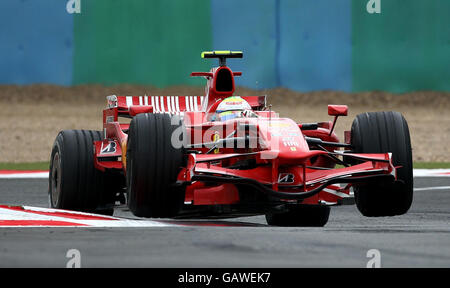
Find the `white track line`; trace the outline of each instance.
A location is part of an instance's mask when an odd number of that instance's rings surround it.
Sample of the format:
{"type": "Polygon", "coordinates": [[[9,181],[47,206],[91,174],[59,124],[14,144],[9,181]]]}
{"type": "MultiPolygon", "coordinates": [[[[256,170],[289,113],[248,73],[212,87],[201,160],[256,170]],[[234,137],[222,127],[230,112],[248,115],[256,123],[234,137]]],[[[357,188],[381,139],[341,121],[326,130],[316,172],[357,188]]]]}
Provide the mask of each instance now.
{"type": "Polygon", "coordinates": [[[49,176],[49,172],[39,172],[35,173],[23,173],[5,174],[0,174],[0,179],[25,179],[44,178],[48,178],[49,176]]]}
{"type": "MultiPolygon", "coordinates": [[[[414,169],[413,173],[414,177],[450,177],[450,169],[414,169]]],[[[11,174],[2,174],[0,171],[0,179],[18,179],[39,178],[48,178],[48,172],[26,173],[20,173],[18,170],[17,173],[11,174]]]]}
{"type": "Polygon", "coordinates": [[[450,190],[450,186],[436,186],[434,187],[428,187],[418,188],[414,188],[414,191],[418,191],[435,190],[450,190]]]}

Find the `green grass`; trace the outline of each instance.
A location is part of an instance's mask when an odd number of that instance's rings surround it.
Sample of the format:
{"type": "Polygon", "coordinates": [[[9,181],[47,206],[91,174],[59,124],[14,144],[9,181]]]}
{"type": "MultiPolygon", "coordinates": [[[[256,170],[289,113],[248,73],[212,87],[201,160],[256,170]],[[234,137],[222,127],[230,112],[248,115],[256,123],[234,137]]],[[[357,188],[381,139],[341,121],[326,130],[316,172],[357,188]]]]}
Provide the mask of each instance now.
{"type": "MultiPolygon", "coordinates": [[[[49,162],[34,162],[32,163],[0,163],[0,170],[49,170],[49,162]]],[[[450,169],[450,162],[414,162],[414,169],[450,169]]],[[[337,168],[344,168],[342,167],[338,165],[337,168]]]]}
{"type": "Polygon", "coordinates": [[[450,167],[450,162],[414,162],[413,166],[414,166],[415,169],[449,169],[450,167]]]}
{"type": "Polygon", "coordinates": [[[48,170],[49,168],[49,162],[35,162],[31,163],[0,163],[0,170],[48,170]]]}

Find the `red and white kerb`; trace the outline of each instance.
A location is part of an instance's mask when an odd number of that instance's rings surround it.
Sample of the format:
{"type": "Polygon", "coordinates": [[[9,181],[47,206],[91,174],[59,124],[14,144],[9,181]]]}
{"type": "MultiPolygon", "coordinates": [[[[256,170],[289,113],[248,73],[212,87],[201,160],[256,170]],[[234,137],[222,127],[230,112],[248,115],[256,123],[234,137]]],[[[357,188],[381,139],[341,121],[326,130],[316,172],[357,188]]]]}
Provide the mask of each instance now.
{"type": "Polygon", "coordinates": [[[12,206],[0,205],[0,228],[7,227],[160,227],[177,226],[172,224],[155,221],[143,220],[134,220],[86,213],[73,211],[45,208],[22,206],[12,206]]]}

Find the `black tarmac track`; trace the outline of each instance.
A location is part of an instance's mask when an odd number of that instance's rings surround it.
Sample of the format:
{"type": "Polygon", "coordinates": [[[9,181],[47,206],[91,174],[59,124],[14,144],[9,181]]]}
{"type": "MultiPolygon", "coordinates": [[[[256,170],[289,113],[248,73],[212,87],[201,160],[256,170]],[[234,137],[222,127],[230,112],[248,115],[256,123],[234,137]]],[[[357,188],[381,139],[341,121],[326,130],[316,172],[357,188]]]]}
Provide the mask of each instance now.
{"type": "MultiPolygon", "coordinates": [[[[178,221],[183,225],[172,227],[128,228],[0,228],[0,267],[65,267],[69,260],[66,253],[71,249],[77,249],[80,253],[81,267],[231,267],[365,267],[373,258],[372,249],[378,250],[382,267],[450,267],[450,182],[450,178],[433,178],[415,178],[415,195],[413,205],[408,214],[396,217],[370,218],[363,217],[354,205],[333,207],[328,224],[323,228],[283,228],[267,226],[263,216],[217,221],[178,221]]],[[[0,179],[0,204],[21,205],[48,207],[47,184],[46,179],[0,179]]],[[[125,208],[118,208],[114,215],[120,217],[133,217],[125,208]]]]}

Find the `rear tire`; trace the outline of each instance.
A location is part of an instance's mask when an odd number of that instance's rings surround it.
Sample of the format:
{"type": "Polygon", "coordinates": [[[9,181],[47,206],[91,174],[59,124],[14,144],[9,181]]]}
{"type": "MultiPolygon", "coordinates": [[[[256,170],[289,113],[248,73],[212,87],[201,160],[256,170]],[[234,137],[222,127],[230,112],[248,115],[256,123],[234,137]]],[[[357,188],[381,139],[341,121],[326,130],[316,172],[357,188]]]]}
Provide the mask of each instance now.
{"type": "Polygon", "coordinates": [[[401,215],[406,213],[409,209],[412,203],[413,197],[413,178],[412,151],[411,147],[409,129],[406,121],[400,113],[391,111],[389,112],[372,112],[359,114],[353,122],[351,132],[351,140],[355,153],[392,153],[393,166],[403,166],[397,169],[397,181],[393,183],[371,183],[363,186],[355,187],[355,202],[360,212],[365,216],[372,217],[401,215]]]}
{"type": "Polygon", "coordinates": [[[180,116],[170,116],[167,114],[139,114],[131,121],[129,132],[127,150],[127,190],[128,204],[129,208],[134,215],[141,217],[145,217],[164,218],[176,216],[182,207],[184,200],[184,190],[174,187],[178,174],[182,165],[183,155],[183,147],[175,148],[171,141],[173,132],[178,128],[184,128],[180,116]]]}
{"type": "Polygon", "coordinates": [[[99,131],[79,130],[64,130],[59,133],[54,143],[51,155],[49,178],[49,197],[50,207],[55,208],[98,213],[108,215],[113,215],[114,195],[105,189],[105,174],[94,167],[94,141],[102,141],[102,133],[99,131]]]}
{"type": "Polygon", "coordinates": [[[330,212],[330,207],[321,205],[301,205],[292,207],[288,212],[278,213],[270,213],[266,214],[266,220],[268,224],[273,226],[292,227],[321,227],[325,226],[328,221],[330,212]]]}

